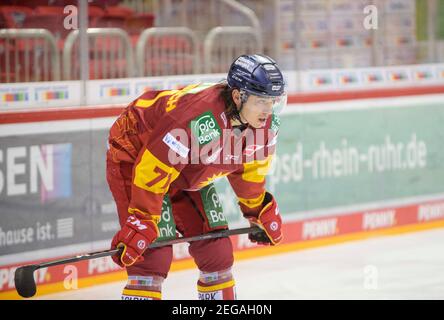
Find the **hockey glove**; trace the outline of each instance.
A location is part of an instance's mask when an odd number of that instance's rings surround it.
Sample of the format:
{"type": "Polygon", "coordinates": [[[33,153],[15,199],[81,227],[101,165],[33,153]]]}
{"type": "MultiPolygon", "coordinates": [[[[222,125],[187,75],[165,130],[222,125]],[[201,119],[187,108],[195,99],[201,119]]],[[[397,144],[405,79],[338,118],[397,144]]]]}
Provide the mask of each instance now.
{"type": "Polygon", "coordinates": [[[250,222],[251,224],[259,226],[263,231],[263,232],[253,234],[249,234],[250,241],[255,242],[259,244],[266,245],[276,245],[281,241],[283,237],[281,229],[282,223],[282,219],[279,213],[279,209],[277,203],[274,198],[270,193],[266,192],[265,197],[263,202],[263,206],[262,210],[258,214],[257,218],[253,216],[245,216],[250,222]]]}
{"type": "Polygon", "coordinates": [[[139,214],[134,214],[129,216],[125,224],[119,232],[117,232],[112,241],[111,248],[113,249],[123,247],[123,253],[119,256],[115,254],[112,258],[115,263],[122,267],[127,267],[132,265],[138,261],[143,261],[142,255],[151,243],[157,238],[158,234],[157,226],[154,221],[148,220],[143,216],[139,214]]]}

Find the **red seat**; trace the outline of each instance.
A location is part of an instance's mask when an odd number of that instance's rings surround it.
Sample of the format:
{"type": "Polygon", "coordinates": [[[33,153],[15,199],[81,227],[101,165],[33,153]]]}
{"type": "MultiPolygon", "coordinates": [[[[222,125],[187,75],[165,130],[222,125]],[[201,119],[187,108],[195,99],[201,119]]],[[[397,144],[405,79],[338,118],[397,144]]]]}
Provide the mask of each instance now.
{"type": "Polygon", "coordinates": [[[155,16],[152,14],[138,14],[136,15],[127,17],[125,20],[125,30],[131,35],[140,35],[141,32],[146,29],[154,26],[154,22],[155,16]]]}
{"type": "Polygon", "coordinates": [[[47,2],[43,5],[47,5],[49,4],[53,6],[61,6],[63,7],[68,5],[72,5],[77,6],[77,1],[69,0],[48,0],[50,1],[45,1],[47,2]]]}
{"type": "Polygon", "coordinates": [[[35,9],[35,13],[41,15],[64,15],[64,7],[60,6],[37,6],[35,9]]]}
{"type": "Polygon", "coordinates": [[[105,12],[106,16],[113,17],[119,17],[126,18],[135,14],[133,9],[127,7],[121,6],[108,6],[107,8],[106,6],[105,12]]]}
{"type": "Polygon", "coordinates": [[[17,5],[16,0],[2,0],[2,5],[5,6],[12,6],[17,5]]]}
{"type": "Polygon", "coordinates": [[[97,6],[102,8],[106,8],[108,6],[114,6],[118,5],[121,1],[122,0],[90,0],[89,3],[90,5],[97,6]]]}
{"type": "Polygon", "coordinates": [[[125,29],[125,20],[127,20],[123,17],[113,16],[109,16],[105,14],[104,16],[96,18],[94,22],[95,23],[95,27],[104,28],[118,28],[125,29]]]}
{"type": "Polygon", "coordinates": [[[15,1],[16,5],[25,6],[32,8],[35,8],[39,6],[48,6],[48,3],[52,0],[17,0],[15,1]]]}
{"type": "Polygon", "coordinates": [[[91,5],[87,7],[89,8],[88,9],[89,27],[91,27],[93,28],[98,26],[98,20],[105,15],[105,11],[100,7],[96,6],[91,6],[91,5]]]}
{"type": "Polygon", "coordinates": [[[134,15],[134,11],[129,8],[121,6],[110,6],[105,9],[103,16],[99,17],[96,21],[96,26],[104,28],[117,28],[126,29],[126,20],[134,15]]]}
{"type": "Polygon", "coordinates": [[[101,8],[97,6],[88,6],[88,15],[91,17],[103,17],[101,16],[105,15],[105,11],[101,8]]]}
{"type": "Polygon", "coordinates": [[[23,28],[42,28],[50,31],[55,38],[57,42],[58,49],[61,50],[63,49],[64,40],[66,37],[72,30],[64,28],[64,22],[65,16],[63,15],[41,14],[37,14],[32,16],[27,17],[23,25],[23,28]]]}
{"type": "Polygon", "coordinates": [[[33,15],[33,10],[27,7],[21,6],[0,6],[0,14],[3,18],[3,19],[6,24],[6,28],[21,28],[24,22],[27,17],[33,15]]]}

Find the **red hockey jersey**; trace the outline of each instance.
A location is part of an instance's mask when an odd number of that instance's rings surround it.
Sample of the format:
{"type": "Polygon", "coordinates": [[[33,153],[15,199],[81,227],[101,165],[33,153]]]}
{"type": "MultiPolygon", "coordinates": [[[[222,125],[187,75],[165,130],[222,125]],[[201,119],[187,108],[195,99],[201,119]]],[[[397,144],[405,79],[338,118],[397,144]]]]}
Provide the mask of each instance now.
{"type": "Polygon", "coordinates": [[[219,84],[198,84],[188,86],[181,90],[148,91],[130,104],[116,121],[110,130],[108,158],[112,161],[118,163],[123,161],[133,163],[132,193],[129,208],[130,213],[139,212],[159,221],[163,197],[171,187],[187,190],[199,190],[222,176],[226,176],[244,209],[256,211],[260,209],[265,193],[265,179],[274,153],[279,123],[279,119],[274,115],[269,118],[264,129],[248,128],[244,130],[233,128],[225,112],[225,104],[220,94],[225,85],[219,84]]]}

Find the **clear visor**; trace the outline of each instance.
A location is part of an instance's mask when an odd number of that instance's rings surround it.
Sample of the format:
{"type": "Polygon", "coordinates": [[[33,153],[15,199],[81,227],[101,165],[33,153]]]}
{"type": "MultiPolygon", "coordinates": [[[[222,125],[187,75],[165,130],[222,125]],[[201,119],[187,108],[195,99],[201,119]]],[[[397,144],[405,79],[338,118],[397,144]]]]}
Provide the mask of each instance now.
{"type": "Polygon", "coordinates": [[[254,105],[256,110],[260,112],[269,113],[279,114],[287,104],[287,94],[283,93],[282,95],[278,96],[259,96],[251,94],[250,93],[249,98],[254,105]]]}

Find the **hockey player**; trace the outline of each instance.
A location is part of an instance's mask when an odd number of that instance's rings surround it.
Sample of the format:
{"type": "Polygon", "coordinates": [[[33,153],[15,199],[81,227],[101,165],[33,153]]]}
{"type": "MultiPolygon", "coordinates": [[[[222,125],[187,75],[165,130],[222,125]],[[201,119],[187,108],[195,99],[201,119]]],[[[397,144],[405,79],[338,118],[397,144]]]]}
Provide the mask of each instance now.
{"type": "MultiPolygon", "coordinates": [[[[282,222],[274,197],[265,190],[265,179],[274,151],[279,123],[277,113],[286,103],[283,76],[275,62],[269,56],[257,55],[241,55],[231,64],[226,81],[216,84],[201,84],[191,85],[179,90],[153,91],[146,92],[129,104],[110,129],[107,157],[107,181],[117,205],[121,229],[113,238],[111,248],[125,247],[121,256],[113,256],[114,262],[127,269],[128,281],[123,291],[122,299],[161,299],[161,284],[167,276],[172,260],[172,245],[148,250],[149,243],[176,237],[176,231],[187,237],[229,228],[213,184],[215,179],[226,176],[238,199],[241,211],[246,219],[262,228],[263,233],[249,235],[250,240],[262,244],[275,245],[282,240],[281,226],[282,222]]],[[[233,250],[231,240],[227,237],[190,243],[189,252],[201,272],[197,284],[198,298],[203,299],[235,299],[235,284],[231,270],[233,263],[233,250]]]]}

